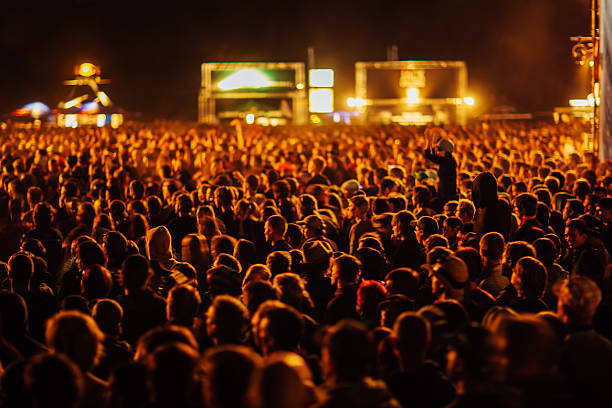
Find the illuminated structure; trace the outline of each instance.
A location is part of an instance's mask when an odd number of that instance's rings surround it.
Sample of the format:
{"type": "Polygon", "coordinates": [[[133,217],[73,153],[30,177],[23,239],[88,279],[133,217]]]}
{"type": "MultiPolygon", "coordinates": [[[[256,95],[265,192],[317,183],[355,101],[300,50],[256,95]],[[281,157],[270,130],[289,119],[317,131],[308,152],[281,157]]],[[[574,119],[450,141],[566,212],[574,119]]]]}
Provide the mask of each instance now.
{"type": "Polygon", "coordinates": [[[109,126],[116,128],[123,124],[123,112],[118,108],[114,106],[107,94],[99,89],[99,85],[110,83],[110,80],[101,79],[100,75],[101,73],[100,67],[90,63],[84,63],[76,66],[74,71],[75,79],[64,81],[64,84],[71,86],[71,91],[69,96],[66,101],[62,101],[58,105],[59,112],[56,118],[56,125],[64,127],[71,127],[75,128],[82,125],[88,125],[100,127],[109,126]]]}
{"type": "Polygon", "coordinates": [[[468,108],[474,104],[474,98],[466,97],[467,85],[467,69],[464,61],[386,61],[384,62],[356,62],[355,67],[355,97],[347,100],[349,106],[359,111],[364,122],[398,123],[403,124],[448,123],[465,123],[468,108]]]}
{"type": "Polygon", "coordinates": [[[199,97],[198,122],[208,124],[216,124],[223,120],[230,120],[236,118],[244,119],[249,123],[280,125],[289,123],[298,124],[305,124],[307,120],[308,110],[305,85],[305,68],[304,63],[295,62],[293,63],[203,63],[201,67],[202,73],[202,79],[199,97]]]}
{"type": "Polygon", "coordinates": [[[309,112],[314,113],[330,113],[334,111],[334,94],[333,90],[334,82],[334,73],[333,69],[309,69],[309,112]]]}

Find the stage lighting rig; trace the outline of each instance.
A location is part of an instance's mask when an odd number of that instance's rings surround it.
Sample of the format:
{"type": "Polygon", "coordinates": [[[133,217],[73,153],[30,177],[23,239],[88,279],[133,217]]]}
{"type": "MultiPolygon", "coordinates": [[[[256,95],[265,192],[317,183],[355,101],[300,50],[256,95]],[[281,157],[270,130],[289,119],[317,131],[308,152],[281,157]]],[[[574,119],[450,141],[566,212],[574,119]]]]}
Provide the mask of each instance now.
{"type": "Polygon", "coordinates": [[[594,55],[594,44],[593,37],[570,37],[571,42],[577,42],[572,48],[572,55],[577,65],[584,66],[588,62],[589,66],[593,67],[594,55]]]}

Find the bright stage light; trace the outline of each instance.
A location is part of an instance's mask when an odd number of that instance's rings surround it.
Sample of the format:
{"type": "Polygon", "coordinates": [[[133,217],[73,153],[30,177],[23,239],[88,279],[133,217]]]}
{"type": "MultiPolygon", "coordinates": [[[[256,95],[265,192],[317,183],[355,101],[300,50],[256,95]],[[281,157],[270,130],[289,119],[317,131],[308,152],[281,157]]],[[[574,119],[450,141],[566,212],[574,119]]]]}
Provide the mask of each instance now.
{"type": "Polygon", "coordinates": [[[78,74],[84,77],[89,77],[95,74],[96,72],[96,68],[93,64],[89,63],[84,63],[79,66],[78,74]]]}
{"type": "Polygon", "coordinates": [[[102,114],[98,114],[100,115],[97,115],[97,123],[96,121],[97,127],[102,127],[105,125],[106,121],[106,115],[102,114]]]}
{"type": "Polygon", "coordinates": [[[78,127],[78,122],[77,115],[73,114],[70,114],[65,116],[65,127],[69,127],[74,128],[78,127]]]}
{"type": "Polygon", "coordinates": [[[21,108],[24,112],[28,113],[33,117],[37,119],[38,118],[43,115],[48,114],[52,111],[50,109],[48,106],[41,102],[33,102],[26,105],[21,108]]]}
{"type": "Polygon", "coordinates": [[[420,99],[419,96],[419,92],[418,88],[408,88],[406,91],[407,99],[408,103],[414,104],[419,103],[420,99]]]}
{"type": "Polygon", "coordinates": [[[334,69],[311,69],[309,72],[309,81],[310,87],[334,87],[334,69]]]}
{"type": "Polygon", "coordinates": [[[310,112],[323,113],[329,113],[333,111],[333,91],[330,89],[312,89],[312,87],[309,91],[309,100],[310,112]]]}
{"type": "Polygon", "coordinates": [[[111,103],[110,99],[106,94],[105,92],[101,91],[99,91],[97,95],[98,95],[98,99],[102,105],[106,107],[110,105],[111,103]]]}
{"type": "Polygon", "coordinates": [[[298,83],[296,86],[297,89],[299,90],[304,89],[304,84],[302,83],[298,83]]]}
{"type": "Polygon", "coordinates": [[[358,107],[356,108],[362,107],[366,105],[366,101],[360,98],[355,98],[349,97],[347,100],[347,105],[350,107],[358,107]]]}
{"type": "Polygon", "coordinates": [[[87,103],[82,106],[82,112],[85,113],[97,113],[99,109],[99,106],[97,102],[93,101],[87,103]]]}
{"type": "Polygon", "coordinates": [[[474,98],[472,97],[465,97],[464,100],[465,104],[467,104],[469,106],[474,106],[475,102],[474,98]]]}
{"type": "Polygon", "coordinates": [[[592,60],[589,61],[589,66],[592,67],[594,66],[594,61],[592,60]]]}
{"type": "Polygon", "coordinates": [[[569,105],[572,107],[584,107],[589,106],[589,101],[586,99],[570,99],[569,101],[569,105]]]}
{"type": "Polygon", "coordinates": [[[251,113],[250,113],[246,115],[245,119],[247,124],[253,124],[255,121],[255,115],[251,113]]]}
{"type": "Polygon", "coordinates": [[[220,81],[217,85],[220,90],[232,90],[242,88],[256,88],[269,87],[271,84],[268,78],[261,72],[255,69],[247,68],[234,73],[220,81]]]}
{"type": "Polygon", "coordinates": [[[111,117],[111,127],[114,129],[118,128],[123,122],[123,115],[121,114],[112,114],[111,117]]]}

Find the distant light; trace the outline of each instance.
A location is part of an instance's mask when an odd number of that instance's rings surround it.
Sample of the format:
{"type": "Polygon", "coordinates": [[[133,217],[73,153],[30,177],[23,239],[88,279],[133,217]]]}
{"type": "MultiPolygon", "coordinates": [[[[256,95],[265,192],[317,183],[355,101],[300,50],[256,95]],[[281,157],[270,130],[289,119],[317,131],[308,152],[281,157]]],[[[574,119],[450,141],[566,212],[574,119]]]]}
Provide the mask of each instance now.
{"type": "MultiPolygon", "coordinates": [[[[64,103],[63,106],[64,109],[68,109],[72,108],[76,106],[80,106],[82,102],[88,98],[88,95],[82,95],[84,96],[77,97],[64,103]]],[[[61,103],[60,106],[61,108],[61,103]]]]}
{"type": "Polygon", "coordinates": [[[101,91],[99,91],[98,94],[98,99],[102,105],[106,107],[111,105],[111,103],[110,99],[106,94],[105,92],[101,91]]]}
{"type": "Polygon", "coordinates": [[[304,89],[304,84],[302,83],[298,83],[296,86],[297,89],[299,90],[304,89]]]}
{"type": "Polygon", "coordinates": [[[569,101],[569,105],[572,107],[584,107],[589,106],[589,101],[586,99],[570,99],[569,101]]]}
{"type": "Polygon", "coordinates": [[[78,127],[78,122],[77,115],[73,114],[69,114],[65,116],[65,127],[69,127],[74,128],[78,127]]]}
{"type": "Polygon", "coordinates": [[[336,113],[333,114],[333,120],[335,123],[339,123],[341,119],[341,118],[340,114],[336,112],[336,113]]]}
{"type": "Polygon", "coordinates": [[[99,109],[99,105],[97,102],[93,101],[92,101],[85,104],[84,104],[81,111],[84,113],[97,113],[99,109]]]}
{"type": "Polygon", "coordinates": [[[310,116],[311,122],[314,124],[319,124],[321,121],[320,117],[318,115],[314,115],[314,114],[310,116]]]}
{"type": "Polygon", "coordinates": [[[467,104],[469,106],[474,106],[475,102],[474,98],[472,97],[465,97],[464,100],[465,104],[467,104]]]}
{"type": "Polygon", "coordinates": [[[258,117],[255,121],[256,124],[264,126],[269,126],[271,123],[270,119],[266,117],[258,117]]]}
{"type": "Polygon", "coordinates": [[[347,105],[350,107],[362,107],[366,105],[366,101],[360,98],[355,98],[349,97],[347,100],[347,105]]]}
{"type": "Polygon", "coordinates": [[[309,100],[310,112],[323,113],[329,113],[333,111],[333,90],[324,88],[319,89],[315,88],[311,88],[309,91],[309,100]]]}
{"type": "Polygon", "coordinates": [[[408,88],[406,91],[407,98],[407,102],[410,103],[414,104],[419,103],[420,99],[419,96],[419,92],[418,88],[408,88]]]}
{"type": "Polygon", "coordinates": [[[271,84],[268,78],[261,72],[255,69],[247,68],[238,71],[221,80],[217,85],[218,88],[222,90],[230,90],[244,88],[256,88],[269,87],[271,84]]]}
{"type": "Polygon", "coordinates": [[[310,87],[318,87],[316,88],[325,87],[334,87],[334,69],[311,69],[309,72],[309,81],[310,87]]]}
{"type": "Polygon", "coordinates": [[[123,122],[123,115],[121,114],[112,114],[111,117],[111,127],[114,129],[118,128],[123,122]]]}
{"type": "Polygon", "coordinates": [[[594,66],[594,61],[592,60],[589,61],[589,66],[592,67],[594,66]]]}
{"type": "Polygon", "coordinates": [[[79,66],[79,72],[78,70],[79,75],[83,76],[84,77],[89,77],[95,74],[96,72],[96,68],[93,64],[89,63],[84,63],[79,66]]]}
{"type": "Polygon", "coordinates": [[[98,114],[100,115],[97,115],[97,127],[104,127],[104,126],[106,122],[106,115],[102,114],[98,114]]]}
{"type": "Polygon", "coordinates": [[[27,104],[21,108],[21,110],[26,111],[33,117],[37,119],[41,116],[48,114],[51,112],[50,108],[45,104],[41,102],[33,102],[28,104],[27,104]]]}
{"type": "Polygon", "coordinates": [[[245,119],[247,124],[253,124],[255,121],[255,115],[251,113],[250,113],[246,115],[245,119]]]}

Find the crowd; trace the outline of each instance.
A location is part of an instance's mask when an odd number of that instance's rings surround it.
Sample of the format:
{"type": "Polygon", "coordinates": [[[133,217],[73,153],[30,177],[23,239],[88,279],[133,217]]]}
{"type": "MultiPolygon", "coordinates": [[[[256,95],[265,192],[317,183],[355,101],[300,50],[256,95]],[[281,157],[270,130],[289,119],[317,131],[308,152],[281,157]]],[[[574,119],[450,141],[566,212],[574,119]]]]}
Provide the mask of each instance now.
{"type": "Polygon", "coordinates": [[[612,167],[584,151],[581,124],[519,123],[483,123],[459,127],[340,126],[267,128],[239,124],[205,128],[170,122],[127,125],[119,129],[20,129],[5,125],[0,131],[0,402],[3,407],[137,408],[142,407],[454,407],[491,405],[503,407],[580,406],[612,406],[612,350],[612,167]]]}

